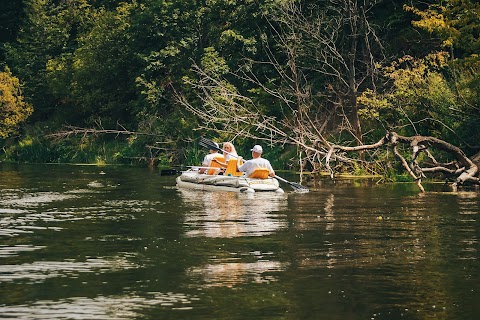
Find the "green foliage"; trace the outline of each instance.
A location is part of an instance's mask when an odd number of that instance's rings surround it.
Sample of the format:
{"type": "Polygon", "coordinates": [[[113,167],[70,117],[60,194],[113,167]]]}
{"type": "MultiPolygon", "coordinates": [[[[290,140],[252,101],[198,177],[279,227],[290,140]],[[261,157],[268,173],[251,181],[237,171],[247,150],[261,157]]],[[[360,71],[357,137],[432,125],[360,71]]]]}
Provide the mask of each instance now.
{"type": "Polygon", "coordinates": [[[451,0],[447,1],[434,1],[426,9],[422,10],[414,6],[405,6],[406,10],[414,13],[419,19],[412,22],[414,26],[440,37],[443,41],[444,47],[454,49],[457,54],[464,58],[472,54],[477,54],[480,50],[480,2],[473,0],[451,0]]]}
{"type": "Polygon", "coordinates": [[[455,125],[456,133],[462,138],[461,145],[472,146],[477,146],[480,139],[480,114],[479,110],[480,102],[480,56],[473,56],[466,59],[453,62],[452,65],[455,71],[457,77],[456,82],[459,102],[456,107],[452,108],[452,112],[455,112],[457,117],[455,125]]]}
{"type": "Polygon", "coordinates": [[[201,66],[204,71],[208,74],[215,78],[219,79],[230,71],[223,57],[220,57],[219,53],[212,47],[207,47],[201,59],[201,66]]]}
{"type": "MultiPolygon", "coordinates": [[[[133,146],[124,139],[117,139],[107,136],[96,136],[74,137],[57,141],[44,137],[42,133],[42,129],[38,127],[34,127],[29,129],[27,134],[16,144],[6,147],[2,160],[14,162],[49,163],[80,163],[95,164],[118,163],[128,164],[134,162],[129,156],[139,154],[138,145],[133,146]]],[[[146,148],[143,144],[141,147],[142,151],[146,148]]]]}
{"type": "Polygon", "coordinates": [[[47,118],[55,109],[54,107],[58,102],[52,94],[52,89],[48,86],[46,67],[49,61],[54,57],[73,51],[76,41],[78,20],[72,12],[86,5],[86,0],[75,0],[58,4],[50,0],[25,0],[25,19],[18,33],[16,41],[7,44],[5,52],[7,62],[11,68],[25,84],[25,92],[35,106],[34,119],[47,118]]]}
{"type": "Polygon", "coordinates": [[[182,77],[189,72],[192,62],[198,55],[198,32],[199,24],[197,11],[198,7],[195,1],[162,1],[146,0],[132,16],[131,33],[133,37],[131,42],[135,47],[136,57],[140,58],[141,64],[136,71],[136,87],[140,94],[137,99],[136,110],[137,114],[156,113],[165,116],[171,113],[174,109],[172,105],[173,95],[172,88],[180,89],[182,77]]]}
{"type": "Polygon", "coordinates": [[[115,120],[121,123],[126,123],[132,115],[131,110],[132,101],[135,97],[135,82],[132,73],[140,61],[135,56],[134,49],[131,45],[131,37],[128,31],[131,24],[131,16],[138,7],[136,2],[120,4],[115,11],[108,11],[104,9],[100,9],[92,14],[91,21],[92,27],[78,38],[79,46],[74,52],[72,61],[73,77],[71,87],[71,96],[74,103],[81,106],[79,117],[89,119],[87,123],[100,117],[112,125],[107,119],[115,120]]]}
{"type": "Polygon", "coordinates": [[[357,100],[361,107],[360,114],[367,119],[375,118],[383,122],[385,127],[391,130],[408,127],[407,132],[415,134],[428,134],[434,130],[445,132],[451,130],[455,124],[454,114],[450,108],[456,106],[457,98],[451,84],[444,75],[448,68],[447,63],[448,54],[443,52],[430,55],[423,59],[418,59],[408,56],[402,58],[383,68],[383,75],[391,82],[391,87],[379,94],[367,89],[357,100]]]}
{"type": "MultiPolygon", "coordinates": [[[[4,148],[4,153],[1,159],[2,161],[15,162],[46,163],[70,162],[66,159],[73,154],[66,152],[65,148],[57,148],[53,147],[50,140],[45,138],[43,132],[41,125],[37,125],[33,127],[27,127],[25,130],[25,134],[14,144],[7,144],[4,148]],[[61,161],[63,156],[64,161],[61,161]]],[[[74,146],[71,146],[69,151],[74,152],[74,146]]]]}
{"type": "Polygon", "coordinates": [[[19,126],[30,116],[33,111],[32,107],[29,103],[25,102],[19,79],[17,77],[13,76],[9,68],[6,68],[4,72],[0,72],[0,138],[6,138],[16,133],[17,133],[19,126]]]}
{"type": "Polygon", "coordinates": [[[200,148],[197,141],[192,141],[184,145],[183,160],[181,163],[183,163],[186,165],[199,165],[201,164],[206,153],[206,151],[204,148],[200,148]]]}
{"type": "Polygon", "coordinates": [[[2,67],[2,61],[4,61],[4,44],[15,40],[21,21],[23,17],[23,1],[0,1],[0,67],[2,67]]]}

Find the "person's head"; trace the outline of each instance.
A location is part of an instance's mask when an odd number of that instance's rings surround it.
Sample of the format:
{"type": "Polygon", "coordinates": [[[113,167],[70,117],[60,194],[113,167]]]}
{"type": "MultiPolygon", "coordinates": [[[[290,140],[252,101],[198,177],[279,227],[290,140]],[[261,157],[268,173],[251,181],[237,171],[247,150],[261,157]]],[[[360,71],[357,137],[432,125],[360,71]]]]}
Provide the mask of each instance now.
{"type": "Polygon", "coordinates": [[[223,150],[229,153],[236,153],[236,152],[235,148],[233,144],[229,142],[224,142],[223,145],[223,150]]]}
{"type": "MultiPolygon", "coordinates": [[[[219,149],[210,149],[210,153],[217,153],[217,150],[219,149]]],[[[212,143],[217,147],[215,148],[219,148],[219,144],[215,142],[212,143]]]]}
{"type": "Polygon", "coordinates": [[[257,158],[261,156],[263,152],[263,150],[261,146],[260,145],[256,145],[251,149],[252,155],[253,158],[257,158]]]}

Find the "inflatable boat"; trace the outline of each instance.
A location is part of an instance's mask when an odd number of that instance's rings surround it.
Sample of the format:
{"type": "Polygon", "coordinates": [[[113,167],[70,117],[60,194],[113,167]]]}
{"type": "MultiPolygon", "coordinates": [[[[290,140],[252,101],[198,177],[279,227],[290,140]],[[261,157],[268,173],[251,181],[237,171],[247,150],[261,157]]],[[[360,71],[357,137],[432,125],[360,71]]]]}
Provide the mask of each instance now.
{"type": "Polygon", "coordinates": [[[220,174],[214,175],[201,173],[197,170],[189,170],[183,172],[176,180],[177,186],[180,188],[196,189],[200,190],[217,191],[227,191],[247,193],[264,192],[269,192],[284,193],[284,189],[280,188],[278,180],[270,177],[264,178],[248,178],[243,175],[239,176],[220,174]]]}

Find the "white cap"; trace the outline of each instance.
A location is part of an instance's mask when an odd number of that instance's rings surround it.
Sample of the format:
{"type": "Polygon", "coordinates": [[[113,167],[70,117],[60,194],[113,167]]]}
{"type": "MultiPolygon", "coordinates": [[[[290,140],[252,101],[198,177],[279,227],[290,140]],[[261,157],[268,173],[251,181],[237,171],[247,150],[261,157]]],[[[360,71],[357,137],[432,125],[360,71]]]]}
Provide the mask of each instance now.
{"type": "Polygon", "coordinates": [[[263,151],[262,147],[259,145],[255,145],[251,150],[251,151],[261,154],[263,151]]]}

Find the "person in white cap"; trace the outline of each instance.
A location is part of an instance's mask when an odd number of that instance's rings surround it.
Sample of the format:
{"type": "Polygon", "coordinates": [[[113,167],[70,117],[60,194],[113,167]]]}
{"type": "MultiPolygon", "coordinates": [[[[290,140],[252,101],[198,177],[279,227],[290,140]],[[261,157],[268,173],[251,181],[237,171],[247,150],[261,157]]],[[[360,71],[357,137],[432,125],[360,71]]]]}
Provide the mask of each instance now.
{"type": "MultiPolygon", "coordinates": [[[[202,168],[199,169],[199,173],[204,173],[208,171],[208,167],[210,167],[213,159],[218,156],[218,157],[222,155],[216,150],[212,149],[210,149],[208,154],[204,157],[202,164],[202,168]]],[[[218,143],[214,142],[213,142],[218,149],[219,147],[218,143]]]]}
{"type": "Polygon", "coordinates": [[[251,150],[252,154],[252,159],[247,161],[242,165],[238,167],[238,171],[245,172],[248,178],[257,168],[266,168],[270,171],[269,176],[274,177],[275,173],[270,163],[267,159],[261,157],[263,152],[263,148],[259,145],[255,145],[251,150]]]}

